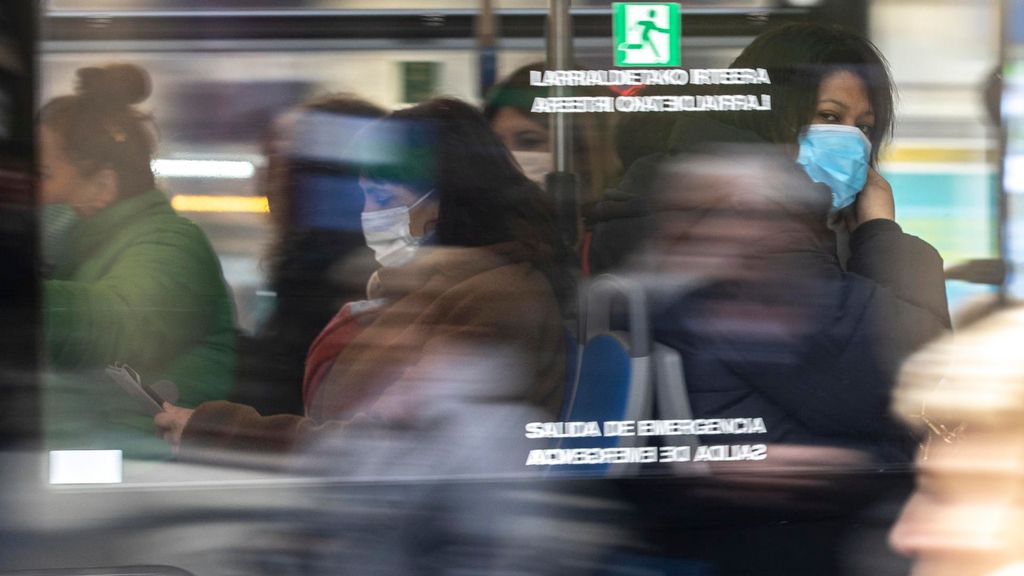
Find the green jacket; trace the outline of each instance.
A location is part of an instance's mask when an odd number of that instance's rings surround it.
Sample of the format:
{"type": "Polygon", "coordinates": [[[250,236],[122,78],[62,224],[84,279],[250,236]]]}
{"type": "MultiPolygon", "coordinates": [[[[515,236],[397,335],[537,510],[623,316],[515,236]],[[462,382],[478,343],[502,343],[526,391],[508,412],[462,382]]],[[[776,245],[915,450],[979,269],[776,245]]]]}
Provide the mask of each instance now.
{"type": "MultiPolygon", "coordinates": [[[[134,441],[153,439],[152,418],[102,373],[103,367],[116,361],[130,364],[150,385],[164,378],[178,385],[180,406],[194,406],[205,401],[225,398],[231,390],[235,357],[234,309],[218,260],[203,232],[192,222],[175,214],[163,192],[152,190],[138,196],[121,200],[78,224],[71,233],[69,258],[55,271],[55,279],[44,282],[44,315],[47,358],[53,374],[47,407],[49,430],[67,446],[122,448],[134,453],[134,441]]],[[[141,452],[153,454],[153,450],[142,447],[141,452]]]]}

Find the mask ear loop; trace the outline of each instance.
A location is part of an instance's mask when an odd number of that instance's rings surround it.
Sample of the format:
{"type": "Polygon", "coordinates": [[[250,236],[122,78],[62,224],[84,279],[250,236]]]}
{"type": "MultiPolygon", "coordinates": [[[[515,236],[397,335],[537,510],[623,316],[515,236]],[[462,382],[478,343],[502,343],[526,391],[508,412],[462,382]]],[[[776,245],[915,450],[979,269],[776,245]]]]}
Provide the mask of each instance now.
{"type": "Polygon", "coordinates": [[[436,190],[433,188],[426,193],[418,199],[411,205],[408,208],[410,211],[416,207],[429,197],[436,190]]]}
{"type": "MultiPolygon", "coordinates": [[[[417,238],[417,243],[421,242],[425,238],[426,238],[435,231],[438,220],[439,219],[435,218],[424,223],[424,234],[417,238]]],[[[435,192],[436,189],[432,188],[408,207],[409,212],[410,212],[424,201],[435,192]]]]}

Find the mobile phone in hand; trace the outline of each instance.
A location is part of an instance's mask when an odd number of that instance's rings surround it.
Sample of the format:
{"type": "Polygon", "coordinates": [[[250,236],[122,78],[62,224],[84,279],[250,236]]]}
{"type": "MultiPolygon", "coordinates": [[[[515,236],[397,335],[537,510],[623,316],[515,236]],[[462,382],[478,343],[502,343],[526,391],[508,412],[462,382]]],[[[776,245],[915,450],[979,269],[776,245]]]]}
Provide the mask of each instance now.
{"type": "Polygon", "coordinates": [[[106,373],[130,395],[136,399],[147,413],[154,415],[162,411],[165,400],[149,386],[143,382],[141,377],[136,371],[126,364],[122,363],[115,363],[106,367],[106,373]]]}

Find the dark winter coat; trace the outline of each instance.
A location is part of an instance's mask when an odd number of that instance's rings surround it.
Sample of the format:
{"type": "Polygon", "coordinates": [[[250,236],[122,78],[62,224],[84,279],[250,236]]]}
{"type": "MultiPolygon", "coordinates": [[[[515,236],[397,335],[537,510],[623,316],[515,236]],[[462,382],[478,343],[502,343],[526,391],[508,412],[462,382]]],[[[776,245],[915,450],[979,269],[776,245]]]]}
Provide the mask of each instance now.
{"type": "Polygon", "coordinates": [[[681,352],[694,418],[762,417],[768,429],[767,435],[728,438],[730,444],[748,441],[838,446],[866,450],[885,462],[904,462],[911,458],[916,442],[890,414],[890,395],[900,365],[912,352],[950,328],[941,257],[926,241],[904,233],[893,220],[872,220],[861,225],[850,235],[850,257],[845,271],[837,258],[835,234],[827,228],[828,189],[813,182],[776,147],[760,143],[752,134],[706,119],[687,119],[677,123],[670,154],[638,161],[623,182],[644,184],[624,193],[643,208],[636,219],[620,219],[595,228],[594,246],[616,245],[614,232],[651,230],[642,266],[648,273],[697,275],[705,279],[704,288],[684,294],[661,285],[651,309],[654,338],[681,352]]]}

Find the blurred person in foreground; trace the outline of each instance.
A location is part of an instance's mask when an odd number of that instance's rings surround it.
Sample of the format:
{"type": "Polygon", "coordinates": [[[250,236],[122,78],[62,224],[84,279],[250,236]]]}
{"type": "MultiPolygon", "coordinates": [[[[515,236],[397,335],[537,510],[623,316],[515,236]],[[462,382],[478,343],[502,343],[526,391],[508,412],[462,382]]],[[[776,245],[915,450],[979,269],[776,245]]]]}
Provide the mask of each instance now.
{"type": "MultiPolygon", "coordinates": [[[[899,367],[914,352],[950,328],[941,257],[927,242],[904,233],[896,222],[892,190],[875,169],[880,145],[893,128],[893,87],[883,58],[869,41],[842,29],[797,23],[770,30],[757,37],[733,62],[732,68],[765,68],[772,84],[718,87],[725,94],[770,94],[772,110],[680,113],[665,153],[635,161],[621,184],[630,195],[644,198],[651,210],[632,232],[650,231],[640,250],[615,271],[648,283],[652,337],[680,354],[692,419],[763,418],[764,433],[699,436],[702,445],[767,445],[766,456],[757,461],[729,448],[730,461],[713,462],[705,469],[689,465],[697,481],[667,482],[662,490],[636,489],[635,502],[665,526],[664,549],[668,555],[710,562],[716,574],[859,574],[847,552],[852,541],[872,541],[869,558],[886,568],[871,572],[876,575],[900,570],[899,559],[886,556],[883,534],[893,518],[880,511],[907,492],[905,476],[879,474],[879,470],[908,470],[919,439],[888,410],[899,367]],[[691,531],[675,527],[686,517],[691,531]]],[[[595,246],[614,245],[616,238],[595,239],[595,246]]]]}
{"type": "MultiPolygon", "coordinates": [[[[458,395],[478,404],[513,401],[554,415],[562,404],[565,354],[559,301],[572,289],[556,263],[560,250],[550,211],[540,189],[524,176],[478,112],[461,101],[440,99],[392,113],[351,143],[370,155],[360,181],[366,198],[361,221],[365,238],[381,266],[368,283],[368,300],[346,303],[313,344],[308,357],[304,385],[305,417],[286,415],[262,416],[250,407],[224,402],[204,403],[193,409],[170,405],[154,419],[163,436],[186,456],[205,447],[248,453],[294,453],[328,438],[341,438],[362,423],[386,423],[401,428],[432,412],[430,401],[438,387],[453,383],[458,395]],[[471,369],[484,360],[499,368],[482,372],[471,369]]],[[[488,432],[512,439],[522,437],[522,421],[513,426],[488,432]]],[[[525,463],[525,452],[501,456],[518,467],[525,463]]]]}
{"type": "Polygon", "coordinates": [[[904,233],[896,222],[892,190],[875,169],[880,144],[893,127],[893,88],[884,61],[871,42],[842,29],[797,23],[766,32],[754,40],[732,64],[733,68],[767,68],[772,84],[739,87],[772,95],[773,110],[683,114],[676,123],[669,153],[635,162],[622,184],[650,198],[657,224],[639,269],[661,275],[680,275],[699,280],[701,289],[662,297],[654,315],[654,337],[681,352],[693,414],[699,418],[764,417],[768,434],[740,437],[736,440],[847,448],[873,462],[909,464],[917,441],[887,410],[900,363],[912,352],[950,328],[941,257],[928,243],[904,233]]]}
{"type": "Polygon", "coordinates": [[[1018,349],[1024,330],[1024,311],[1018,306],[996,311],[950,336],[933,343],[909,359],[902,370],[894,404],[897,413],[928,436],[918,456],[918,485],[889,537],[894,549],[915,559],[914,576],[1018,576],[1024,573],[1024,359],[1018,349]]]}
{"type": "Polygon", "coordinates": [[[271,299],[262,308],[261,318],[252,336],[240,336],[236,390],[231,399],[267,413],[303,413],[301,382],[304,374],[305,358],[314,339],[344,303],[362,298],[367,282],[374,269],[373,254],[365,244],[360,222],[363,200],[356,160],[348,155],[349,145],[367,125],[386,115],[386,111],[362,99],[345,95],[317,97],[277,117],[262,143],[267,165],[259,180],[263,193],[267,196],[275,237],[266,255],[271,299]]]}
{"type": "Polygon", "coordinates": [[[70,205],[78,220],[67,233],[66,253],[43,287],[46,356],[49,369],[55,373],[47,388],[46,419],[53,448],[118,448],[133,456],[159,456],[167,454],[166,446],[154,444],[148,416],[138,404],[103,373],[104,366],[116,362],[128,363],[149,385],[165,378],[177,384],[177,395],[183,403],[196,403],[226,397],[231,387],[234,364],[234,311],[217,258],[203,232],[190,221],[175,214],[165,194],[156,188],[150,165],[155,144],[147,116],[134,107],[150,94],[150,79],[146,71],[129,63],[79,69],[77,92],[50,100],[39,112],[41,193],[44,205],[70,205]]]}
{"type": "Polygon", "coordinates": [[[708,560],[719,574],[842,574],[854,569],[845,553],[854,537],[873,541],[869,557],[898,572],[899,559],[883,558],[885,525],[895,519],[877,511],[908,491],[904,476],[879,474],[880,470],[906,471],[910,467],[919,439],[888,410],[899,367],[912,353],[950,329],[941,257],[927,242],[904,233],[895,220],[892,189],[874,169],[879,146],[893,126],[893,89],[883,58],[867,40],[841,29],[801,24],[779,27],[756,38],[731,65],[735,68],[766,68],[772,84],[721,87],[728,94],[746,91],[771,94],[773,110],[685,113],[677,120],[668,153],[637,161],[624,177],[623,186],[648,199],[654,224],[643,250],[617,272],[649,280],[652,336],[679,353],[693,419],[763,418],[764,433],[699,436],[704,445],[767,445],[764,459],[712,462],[698,488],[669,506],[670,490],[637,492],[636,502],[671,526],[676,517],[704,518],[697,538],[671,528],[664,549],[679,557],[708,560]]]}
{"type": "MultiPolygon", "coordinates": [[[[620,182],[603,190],[601,197],[587,211],[585,217],[587,230],[584,244],[581,248],[581,267],[586,275],[595,275],[614,270],[641,247],[646,235],[640,231],[653,229],[654,224],[651,214],[650,198],[646,195],[636,195],[635,185],[624,185],[620,182]]],[[[616,124],[614,134],[616,155],[624,171],[628,171],[637,161],[648,162],[651,157],[661,157],[667,152],[679,112],[645,112],[624,114],[616,124]]],[[[704,93],[705,86],[688,84],[684,86],[645,86],[635,93],[639,96],[694,96],[704,93]]]]}
{"type": "Polygon", "coordinates": [[[461,101],[440,99],[395,112],[356,136],[347,155],[362,159],[361,185],[365,198],[361,220],[365,241],[381,266],[367,284],[367,299],[346,303],[324,329],[309,351],[303,390],[306,416],[261,415],[250,407],[224,402],[205,403],[192,410],[169,405],[155,420],[167,439],[180,447],[179,457],[244,458],[246,463],[267,464],[344,482],[302,492],[312,505],[281,531],[253,534],[253,545],[235,556],[244,573],[350,573],[384,575],[431,574],[590,574],[596,552],[620,541],[621,511],[592,497],[587,525],[575,525],[579,513],[550,494],[550,483],[516,484],[538,468],[526,468],[527,454],[538,444],[523,437],[526,422],[550,420],[562,404],[566,363],[560,302],[572,291],[567,276],[557,265],[563,252],[544,193],[524,175],[478,111],[461,101]]]}

